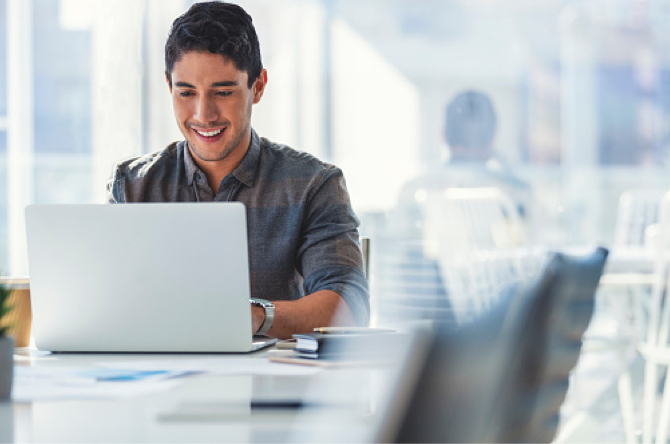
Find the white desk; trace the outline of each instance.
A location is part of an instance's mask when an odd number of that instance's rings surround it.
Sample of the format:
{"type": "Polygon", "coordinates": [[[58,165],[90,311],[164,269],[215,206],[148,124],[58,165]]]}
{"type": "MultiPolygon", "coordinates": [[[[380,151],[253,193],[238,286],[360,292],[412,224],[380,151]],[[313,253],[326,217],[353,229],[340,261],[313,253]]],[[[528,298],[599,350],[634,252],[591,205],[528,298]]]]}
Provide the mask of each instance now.
{"type": "Polygon", "coordinates": [[[638,285],[649,286],[653,285],[656,262],[653,252],[643,248],[620,248],[618,249],[612,249],[606,263],[604,273],[601,279],[601,284],[612,285],[638,285]]]}
{"type": "MultiPolygon", "coordinates": [[[[379,375],[388,371],[379,367],[326,369],[309,376],[226,376],[209,374],[193,375],[180,378],[181,385],[167,391],[122,400],[66,400],[0,403],[0,442],[273,442],[360,441],[362,434],[370,426],[376,398],[375,385],[379,375]],[[298,399],[308,402],[329,403],[332,407],[307,407],[300,409],[250,410],[250,400],[298,399]],[[342,420],[329,421],[323,418],[338,418],[342,420]],[[207,414],[188,414],[194,411],[207,414]]],[[[264,361],[267,351],[251,355],[56,355],[16,363],[20,365],[76,367],[87,367],[102,362],[199,359],[204,357],[225,360],[245,356],[264,361]]]]}

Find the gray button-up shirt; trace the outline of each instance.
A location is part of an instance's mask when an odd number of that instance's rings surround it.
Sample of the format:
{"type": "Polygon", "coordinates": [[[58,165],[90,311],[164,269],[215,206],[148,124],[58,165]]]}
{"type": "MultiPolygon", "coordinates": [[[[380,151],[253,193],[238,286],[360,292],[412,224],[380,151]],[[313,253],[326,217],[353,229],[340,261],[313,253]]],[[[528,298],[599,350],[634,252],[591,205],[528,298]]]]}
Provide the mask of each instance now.
{"type": "Polygon", "coordinates": [[[107,189],[107,200],[111,203],[140,202],[180,202],[239,201],[246,205],[252,297],[274,300],[295,300],[319,290],[330,290],[339,294],[347,303],[359,324],[366,325],[369,320],[369,301],[368,284],[363,272],[362,255],[359,247],[358,220],[352,208],[341,170],[310,155],[260,138],[252,129],[251,146],[239,166],[221,182],[215,195],[208,184],[206,176],[196,165],[184,141],[174,143],[161,151],[117,163],[107,189]]]}

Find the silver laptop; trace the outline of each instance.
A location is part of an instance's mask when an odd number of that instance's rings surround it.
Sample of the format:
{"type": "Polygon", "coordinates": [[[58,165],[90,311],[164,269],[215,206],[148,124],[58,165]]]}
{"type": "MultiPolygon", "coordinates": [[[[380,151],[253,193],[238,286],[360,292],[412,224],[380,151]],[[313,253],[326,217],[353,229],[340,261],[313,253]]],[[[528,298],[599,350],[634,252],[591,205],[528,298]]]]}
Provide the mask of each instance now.
{"type": "Polygon", "coordinates": [[[64,352],[247,352],[272,344],[272,340],[254,342],[252,334],[245,206],[240,203],[147,203],[110,205],[34,205],[26,207],[26,222],[34,335],[38,349],[64,352]]]}

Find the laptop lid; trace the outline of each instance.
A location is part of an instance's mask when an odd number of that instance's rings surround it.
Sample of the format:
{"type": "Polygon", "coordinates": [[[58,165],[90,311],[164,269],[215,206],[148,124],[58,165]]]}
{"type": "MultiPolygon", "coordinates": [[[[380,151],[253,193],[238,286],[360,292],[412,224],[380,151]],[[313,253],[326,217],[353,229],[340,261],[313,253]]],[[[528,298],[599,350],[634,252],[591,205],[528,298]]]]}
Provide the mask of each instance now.
{"type": "Polygon", "coordinates": [[[31,205],[26,208],[26,221],[33,316],[33,334],[38,348],[55,351],[80,352],[244,352],[252,350],[250,295],[245,207],[240,203],[149,203],[116,205],[31,205]]]}

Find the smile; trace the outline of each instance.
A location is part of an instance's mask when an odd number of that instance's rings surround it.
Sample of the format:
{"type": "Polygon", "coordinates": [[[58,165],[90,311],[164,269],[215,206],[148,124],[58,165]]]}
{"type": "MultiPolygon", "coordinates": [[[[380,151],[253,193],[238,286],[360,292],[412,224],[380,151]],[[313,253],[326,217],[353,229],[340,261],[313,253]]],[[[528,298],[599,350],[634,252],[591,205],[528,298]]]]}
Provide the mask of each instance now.
{"type": "Polygon", "coordinates": [[[198,130],[194,128],[194,131],[198,134],[204,137],[213,137],[219,134],[223,131],[223,128],[220,129],[207,132],[207,131],[198,130]]]}

